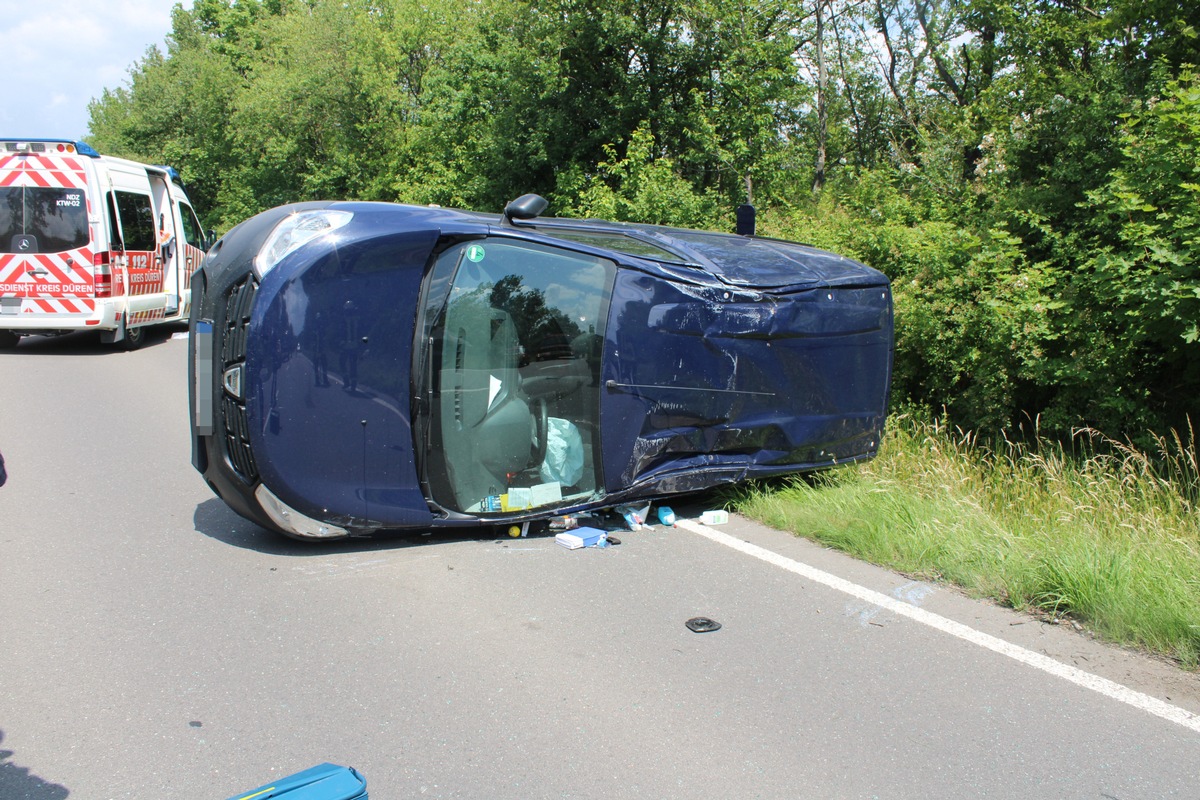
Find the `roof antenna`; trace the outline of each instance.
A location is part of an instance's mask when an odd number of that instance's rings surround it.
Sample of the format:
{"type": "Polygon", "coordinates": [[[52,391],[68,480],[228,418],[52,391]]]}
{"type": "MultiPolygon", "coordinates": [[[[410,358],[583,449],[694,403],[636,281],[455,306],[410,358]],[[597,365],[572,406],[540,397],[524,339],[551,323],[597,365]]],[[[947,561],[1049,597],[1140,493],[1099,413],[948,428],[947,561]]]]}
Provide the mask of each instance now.
{"type": "Polygon", "coordinates": [[[754,206],[748,203],[743,203],[736,208],[736,220],[735,233],[744,236],[754,236],[756,229],[756,210],[754,206]]]}
{"type": "Polygon", "coordinates": [[[539,195],[530,193],[523,195],[508,203],[504,210],[504,221],[511,225],[514,219],[527,220],[535,218],[541,214],[548,206],[548,201],[539,195]]]}
{"type": "Polygon", "coordinates": [[[753,202],[753,190],[751,177],[748,173],[745,177],[747,196],[747,201],[736,208],[735,234],[745,236],[754,236],[756,229],[756,212],[753,202]]]}

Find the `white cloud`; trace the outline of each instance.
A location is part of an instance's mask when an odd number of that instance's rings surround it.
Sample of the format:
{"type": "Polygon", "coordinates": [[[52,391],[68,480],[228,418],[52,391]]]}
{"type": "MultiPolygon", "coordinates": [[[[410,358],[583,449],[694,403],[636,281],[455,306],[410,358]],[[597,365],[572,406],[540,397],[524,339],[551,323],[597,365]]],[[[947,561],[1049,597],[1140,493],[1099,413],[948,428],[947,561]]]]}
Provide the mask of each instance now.
{"type": "MultiPolygon", "coordinates": [[[[87,104],[108,89],[120,87],[128,81],[129,70],[153,44],[165,50],[165,39],[170,30],[170,14],[177,0],[41,0],[0,0],[0,52],[5,53],[7,76],[0,112],[0,135],[57,138],[86,138],[88,119],[87,104]]],[[[184,0],[183,7],[191,7],[191,0],[184,0]]]]}

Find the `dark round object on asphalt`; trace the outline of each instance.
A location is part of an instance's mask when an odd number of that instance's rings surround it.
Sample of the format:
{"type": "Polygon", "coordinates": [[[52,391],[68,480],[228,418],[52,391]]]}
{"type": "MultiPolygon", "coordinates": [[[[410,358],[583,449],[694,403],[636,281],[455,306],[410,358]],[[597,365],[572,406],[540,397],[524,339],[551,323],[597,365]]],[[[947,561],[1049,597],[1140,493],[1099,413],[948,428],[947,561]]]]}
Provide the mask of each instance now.
{"type": "Polygon", "coordinates": [[[699,633],[704,633],[717,631],[722,627],[720,622],[704,617],[697,617],[688,620],[685,625],[694,632],[699,633]]]}

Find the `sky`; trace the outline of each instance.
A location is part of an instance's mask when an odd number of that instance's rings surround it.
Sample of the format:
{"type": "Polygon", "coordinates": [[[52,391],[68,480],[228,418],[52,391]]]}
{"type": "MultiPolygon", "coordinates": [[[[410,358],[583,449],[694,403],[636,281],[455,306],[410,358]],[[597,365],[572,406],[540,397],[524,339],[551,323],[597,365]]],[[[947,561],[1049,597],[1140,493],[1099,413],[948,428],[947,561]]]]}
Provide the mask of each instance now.
{"type": "MultiPolygon", "coordinates": [[[[107,90],[128,85],[129,70],[153,44],[165,52],[165,39],[170,30],[170,12],[178,0],[0,0],[0,49],[6,69],[0,106],[0,137],[86,139],[88,131],[88,103],[107,90]]],[[[191,8],[193,0],[181,0],[183,8],[191,8]]]]}

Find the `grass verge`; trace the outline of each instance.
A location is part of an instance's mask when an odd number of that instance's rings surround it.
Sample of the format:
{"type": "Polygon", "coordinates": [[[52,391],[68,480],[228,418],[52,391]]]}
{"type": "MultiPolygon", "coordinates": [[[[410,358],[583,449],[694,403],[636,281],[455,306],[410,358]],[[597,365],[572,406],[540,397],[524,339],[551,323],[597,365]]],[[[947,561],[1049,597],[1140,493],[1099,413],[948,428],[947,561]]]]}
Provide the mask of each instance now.
{"type": "Polygon", "coordinates": [[[1003,441],[1001,447],[984,447],[972,437],[903,413],[893,417],[878,459],[812,477],[757,484],[735,491],[729,506],[750,517],[912,576],[955,584],[975,596],[990,598],[1018,609],[1079,622],[1105,640],[1167,656],[1191,671],[1200,666],[1200,477],[1194,435],[1159,440],[1153,457],[1131,446],[1102,439],[1091,431],[1081,431],[1067,447],[1040,439],[1029,446],[1003,441]]]}

